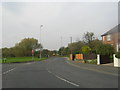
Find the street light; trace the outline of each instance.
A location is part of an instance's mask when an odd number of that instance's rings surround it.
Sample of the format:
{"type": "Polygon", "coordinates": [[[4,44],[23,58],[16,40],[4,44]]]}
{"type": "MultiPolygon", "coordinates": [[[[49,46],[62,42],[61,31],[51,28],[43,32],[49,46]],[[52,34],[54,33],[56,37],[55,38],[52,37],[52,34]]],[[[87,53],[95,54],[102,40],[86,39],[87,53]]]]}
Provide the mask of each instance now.
{"type": "Polygon", "coordinates": [[[41,38],[41,32],[43,25],[40,25],[40,45],[41,43],[40,52],[40,58],[41,60],[42,49],[41,38]]]}
{"type": "Polygon", "coordinates": [[[61,57],[62,55],[62,50],[63,52],[62,47],[63,47],[62,42],[62,36],[61,39],[61,57]]]}
{"type": "Polygon", "coordinates": [[[72,37],[70,37],[71,47],[71,55],[72,53],[72,37]]]}

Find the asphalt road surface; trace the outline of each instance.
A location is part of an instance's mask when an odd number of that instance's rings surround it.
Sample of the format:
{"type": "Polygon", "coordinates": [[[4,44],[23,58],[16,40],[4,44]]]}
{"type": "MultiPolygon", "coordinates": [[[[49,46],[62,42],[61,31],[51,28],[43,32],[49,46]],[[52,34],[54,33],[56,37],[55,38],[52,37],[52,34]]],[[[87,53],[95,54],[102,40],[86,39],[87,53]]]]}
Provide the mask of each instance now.
{"type": "Polygon", "coordinates": [[[3,67],[2,84],[2,88],[118,88],[118,76],[116,76],[108,74],[97,72],[89,70],[82,69],[71,65],[67,63],[65,58],[57,57],[52,57],[47,60],[34,62],[20,63],[8,64],[4,64],[3,67]]]}

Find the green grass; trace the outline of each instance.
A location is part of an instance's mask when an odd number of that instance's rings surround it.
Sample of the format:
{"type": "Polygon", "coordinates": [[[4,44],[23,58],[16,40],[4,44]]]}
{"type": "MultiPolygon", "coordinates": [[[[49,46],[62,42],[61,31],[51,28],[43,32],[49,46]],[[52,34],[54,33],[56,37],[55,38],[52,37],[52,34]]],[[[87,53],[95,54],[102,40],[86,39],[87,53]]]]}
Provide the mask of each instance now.
{"type": "Polygon", "coordinates": [[[0,60],[0,63],[10,63],[20,62],[24,62],[35,61],[39,61],[47,59],[48,58],[40,58],[42,59],[35,57],[34,57],[32,61],[32,57],[9,57],[7,58],[3,58],[3,60],[0,60]],[[4,62],[2,62],[2,61],[3,61],[4,62]]]}

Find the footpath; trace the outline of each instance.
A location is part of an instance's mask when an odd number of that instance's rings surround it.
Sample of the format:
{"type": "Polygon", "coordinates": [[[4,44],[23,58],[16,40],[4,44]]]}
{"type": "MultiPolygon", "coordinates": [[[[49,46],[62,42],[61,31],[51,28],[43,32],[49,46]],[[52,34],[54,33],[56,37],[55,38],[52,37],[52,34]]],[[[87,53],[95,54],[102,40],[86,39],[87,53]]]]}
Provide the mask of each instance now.
{"type": "Polygon", "coordinates": [[[81,63],[78,61],[74,61],[70,60],[67,58],[66,62],[71,65],[79,68],[93,71],[102,73],[107,74],[113,75],[116,76],[120,76],[120,70],[119,72],[120,68],[117,68],[111,65],[99,65],[93,64],[81,63]]]}

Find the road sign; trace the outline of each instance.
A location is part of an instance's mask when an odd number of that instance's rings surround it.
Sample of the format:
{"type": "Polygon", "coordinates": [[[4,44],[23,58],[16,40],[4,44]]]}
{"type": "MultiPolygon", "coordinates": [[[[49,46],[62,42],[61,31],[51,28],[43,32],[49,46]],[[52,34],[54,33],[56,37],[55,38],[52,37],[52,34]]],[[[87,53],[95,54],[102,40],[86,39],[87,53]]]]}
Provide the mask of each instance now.
{"type": "Polygon", "coordinates": [[[32,54],[34,54],[34,50],[32,50],[32,54]]]}

